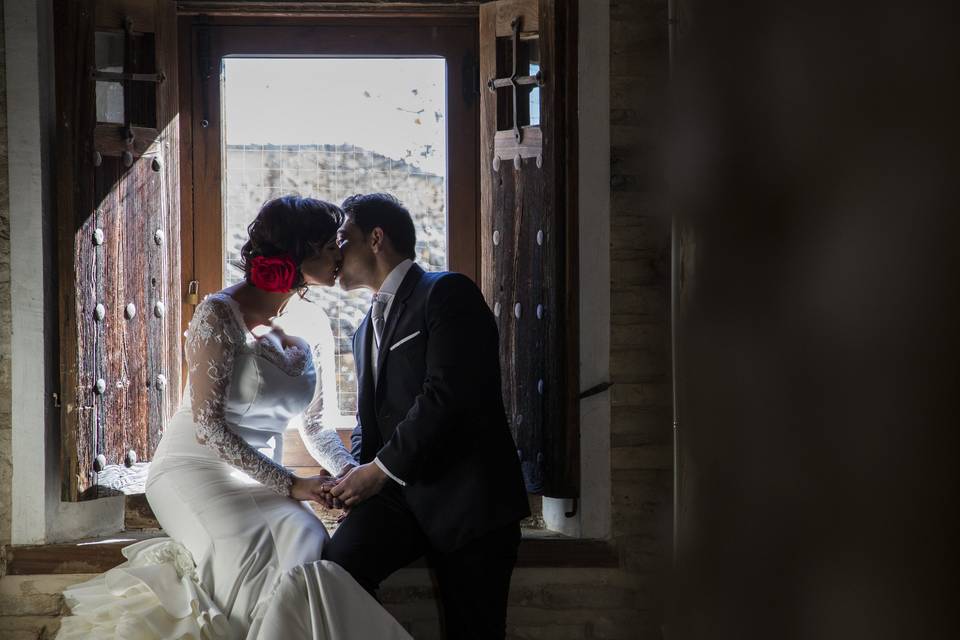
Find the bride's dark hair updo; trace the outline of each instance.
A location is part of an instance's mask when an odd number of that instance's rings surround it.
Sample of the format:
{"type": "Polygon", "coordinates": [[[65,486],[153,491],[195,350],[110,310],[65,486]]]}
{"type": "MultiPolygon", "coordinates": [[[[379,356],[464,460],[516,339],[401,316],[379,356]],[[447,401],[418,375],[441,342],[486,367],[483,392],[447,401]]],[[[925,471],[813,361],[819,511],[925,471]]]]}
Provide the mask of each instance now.
{"type": "Polygon", "coordinates": [[[332,239],[343,220],[344,213],[337,205],[311,198],[294,195],[286,195],[268,201],[262,206],[256,217],[247,228],[248,240],[240,250],[240,265],[244,272],[246,281],[250,284],[250,273],[253,259],[258,256],[270,257],[284,255],[291,257],[297,269],[293,289],[304,289],[305,283],[300,267],[303,261],[319,254],[325,244],[332,239]]]}

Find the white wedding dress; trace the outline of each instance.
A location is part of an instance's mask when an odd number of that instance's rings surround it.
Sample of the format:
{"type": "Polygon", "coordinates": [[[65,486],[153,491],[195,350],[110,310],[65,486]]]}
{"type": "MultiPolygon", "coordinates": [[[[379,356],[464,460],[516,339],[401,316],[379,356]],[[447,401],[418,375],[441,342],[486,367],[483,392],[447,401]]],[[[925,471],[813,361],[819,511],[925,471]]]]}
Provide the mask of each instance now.
{"type": "Polygon", "coordinates": [[[289,497],[292,473],[280,464],[283,432],[293,418],[300,416],[300,432],[311,454],[334,475],[348,464],[356,464],[333,431],[321,428],[322,392],[310,347],[304,343],[278,347],[279,342],[255,338],[247,329],[234,299],[222,292],[207,297],[197,308],[184,342],[189,374],[183,404],[168,424],[152,461],[146,488],[147,498],[168,538],[151,539],[124,548],[125,563],[64,593],[72,615],[64,618],[57,638],[142,639],[216,638],[346,640],[387,640],[411,637],[341,566],[319,559],[329,534],[308,506],[289,497]]]}

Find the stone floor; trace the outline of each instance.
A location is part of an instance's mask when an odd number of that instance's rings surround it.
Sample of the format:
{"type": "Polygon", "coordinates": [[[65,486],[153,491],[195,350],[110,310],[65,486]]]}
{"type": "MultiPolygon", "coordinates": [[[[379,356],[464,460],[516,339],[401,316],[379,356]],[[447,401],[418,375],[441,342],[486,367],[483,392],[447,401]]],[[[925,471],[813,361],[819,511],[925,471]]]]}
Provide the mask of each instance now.
{"type": "MultiPolygon", "coordinates": [[[[575,540],[530,530],[525,535],[511,588],[507,635],[510,640],[589,638],[630,638],[647,620],[636,609],[645,594],[644,587],[618,568],[618,558],[612,547],[598,541],[575,540]]],[[[157,530],[118,534],[115,538],[44,547],[14,547],[5,549],[8,574],[0,578],[0,637],[4,640],[41,640],[53,638],[66,611],[62,595],[63,589],[97,575],[93,568],[103,571],[119,561],[119,549],[137,539],[160,534],[157,530]],[[43,570],[43,574],[23,572],[43,570]],[[82,544],[84,552],[75,551],[82,544]]],[[[385,607],[419,640],[440,639],[439,612],[430,571],[421,564],[397,572],[384,583],[380,595],[385,607]]]]}
{"type": "MultiPolygon", "coordinates": [[[[517,569],[511,587],[507,634],[507,640],[640,639],[663,640],[649,613],[637,606],[648,597],[648,585],[639,584],[631,577],[616,569],[517,569]]],[[[69,586],[90,578],[92,573],[36,576],[6,576],[0,579],[0,637],[4,640],[47,640],[54,638],[61,616],[66,613],[61,592],[69,586]]],[[[381,595],[385,607],[418,640],[440,640],[439,613],[428,571],[424,569],[404,569],[393,575],[384,585],[381,595]]]]}
{"type": "MultiPolygon", "coordinates": [[[[65,589],[75,584],[91,578],[97,574],[64,574],[60,575],[17,575],[0,578],[0,637],[4,640],[44,640],[53,638],[58,630],[61,617],[68,612],[62,594],[65,589]]],[[[416,630],[417,637],[439,637],[439,613],[433,595],[433,589],[426,569],[411,569],[399,572],[385,584],[381,595],[387,608],[411,631],[416,630]]]]}

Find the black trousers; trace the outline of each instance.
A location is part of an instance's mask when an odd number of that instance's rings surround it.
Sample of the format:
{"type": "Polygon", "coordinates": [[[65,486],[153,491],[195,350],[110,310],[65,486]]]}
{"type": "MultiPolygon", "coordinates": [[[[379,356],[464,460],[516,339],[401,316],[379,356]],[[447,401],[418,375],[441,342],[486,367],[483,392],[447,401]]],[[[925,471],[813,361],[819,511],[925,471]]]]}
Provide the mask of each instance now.
{"type": "Polygon", "coordinates": [[[519,522],[489,532],[451,553],[439,553],[431,547],[406,503],[397,485],[389,483],[381,493],[353,508],[324,549],[323,557],[342,566],[374,597],[382,580],[424,555],[436,575],[442,606],[444,637],[450,640],[473,639],[493,640],[505,638],[506,613],[510,579],[516,560],[520,537],[519,522]]]}

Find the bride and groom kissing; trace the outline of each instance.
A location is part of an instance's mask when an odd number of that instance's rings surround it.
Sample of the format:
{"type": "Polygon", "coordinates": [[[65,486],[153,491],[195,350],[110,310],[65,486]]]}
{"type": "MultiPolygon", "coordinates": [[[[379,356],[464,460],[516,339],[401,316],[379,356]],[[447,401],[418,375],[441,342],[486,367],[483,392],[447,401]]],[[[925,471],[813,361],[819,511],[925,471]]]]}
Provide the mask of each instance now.
{"type": "Polygon", "coordinates": [[[59,637],[182,637],[355,639],[383,639],[411,637],[375,600],[379,584],[395,571],[424,556],[436,576],[445,638],[504,638],[509,585],[520,539],[519,521],[529,514],[515,446],[507,426],[502,398],[496,322],[475,283],[458,273],[424,271],[415,261],[415,228],[409,211],[391,194],[350,196],[341,207],[315,199],[286,196],[267,202],[248,228],[248,239],[241,252],[245,281],[206,297],[196,309],[184,342],[189,375],[181,407],[167,425],[152,462],[146,488],[147,497],[167,537],[125,547],[126,563],[64,593],[73,615],[64,619],[59,637]],[[372,305],[352,339],[358,380],[357,422],[348,452],[333,429],[323,429],[319,362],[308,343],[273,322],[291,296],[313,286],[335,286],[348,290],[365,288],[374,292],[372,305]],[[298,415],[301,435],[310,453],[328,473],[301,478],[280,463],[283,430],[298,415]],[[332,538],[306,503],[310,500],[345,511],[332,538]]]}

